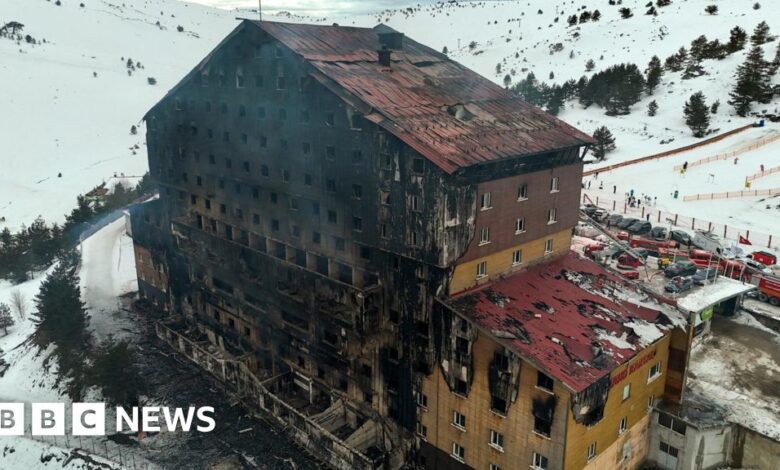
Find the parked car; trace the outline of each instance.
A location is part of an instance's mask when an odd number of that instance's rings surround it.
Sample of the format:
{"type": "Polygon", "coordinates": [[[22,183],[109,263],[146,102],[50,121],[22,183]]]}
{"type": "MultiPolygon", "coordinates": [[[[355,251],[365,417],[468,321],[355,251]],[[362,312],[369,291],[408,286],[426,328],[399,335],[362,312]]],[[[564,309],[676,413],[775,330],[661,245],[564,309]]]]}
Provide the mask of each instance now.
{"type": "Polygon", "coordinates": [[[632,218],[628,217],[630,218],[623,218],[620,222],[616,224],[617,228],[625,230],[636,222],[640,220],[636,218],[632,218]]]}
{"type": "Polygon", "coordinates": [[[640,220],[636,222],[627,228],[629,232],[635,235],[643,235],[649,233],[652,228],[652,226],[650,222],[640,220]]]}
{"type": "Polygon", "coordinates": [[[777,264],[777,257],[773,254],[768,252],[762,251],[757,251],[752,253],[747,257],[755,261],[763,264],[769,266],[777,264]]]}
{"type": "Polygon", "coordinates": [[[676,276],[667,283],[665,287],[665,291],[672,293],[681,293],[691,289],[694,284],[694,282],[691,277],[684,277],[676,276]]]}
{"type": "Polygon", "coordinates": [[[603,223],[608,216],[610,214],[604,209],[597,209],[591,217],[593,219],[596,221],[603,223]]]}
{"type": "Polygon", "coordinates": [[[587,204],[583,206],[582,205],[581,209],[584,213],[590,217],[592,217],[595,212],[599,209],[598,206],[596,206],[591,204],[587,204]]]}
{"type": "Polygon", "coordinates": [[[678,243],[683,246],[687,246],[691,244],[692,240],[689,234],[683,231],[679,230],[671,230],[670,234],[670,238],[678,243]]]}
{"type": "Polygon", "coordinates": [[[697,269],[698,269],[697,265],[692,262],[688,261],[678,261],[668,266],[664,272],[665,277],[670,278],[681,276],[690,276],[696,273],[697,269]]]}
{"type": "Polygon", "coordinates": [[[755,260],[755,259],[748,258],[743,261],[747,266],[759,272],[766,274],[772,274],[772,270],[762,263],[755,260]]]}
{"type": "Polygon", "coordinates": [[[706,281],[714,279],[717,275],[718,271],[716,268],[707,268],[705,269],[699,269],[692,277],[694,283],[698,285],[704,285],[706,281]]]}
{"type": "Polygon", "coordinates": [[[666,240],[668,235],[667,228],[659,226],[654,226],[650,231],[648,235],[651,238],[655,240],[666,240]]]}
{"type": "Polygon", "coordinates": [[[623,216],[619,214],[613,213],[614,214],[610,214],[606,219],[606,222],[607,226],[611,226],[616,225],[622,221],[623,220],[623,216]]]}

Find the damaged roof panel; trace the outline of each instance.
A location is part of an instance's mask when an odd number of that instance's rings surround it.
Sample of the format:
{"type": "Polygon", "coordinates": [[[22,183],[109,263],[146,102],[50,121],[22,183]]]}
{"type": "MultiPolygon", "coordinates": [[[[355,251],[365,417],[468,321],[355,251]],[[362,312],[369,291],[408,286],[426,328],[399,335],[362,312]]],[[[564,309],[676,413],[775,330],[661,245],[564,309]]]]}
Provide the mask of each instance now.
{"type": "Polygon", "coordinates": [[[454,297],[448,303],[452,308],[478,324],[575,392],[579,393],[662,337],[675,325],[683,325],[686,321],[680,313],[649,298],[637,288],[613,273],[573,251],[556,260],[532,267],[525,271],[454,297]],[[524,334],[516,334],[519,328],[524,334]]]}
{"type": "Polygon", "coordinates": [[[371,110],[367,117],[399,138],[448,173],[477,164],[515,157],[534,155],[591,143],[590,137],[556,118],[525,102],[507,90],[443,55],[415,41],[404,38],[400,49],[392,50],[391,66],[380,66],[377,52],[382,46],[377,32],[383,30],[381,25],[375,29],[251,21],[256,25],[311,63],[318,72],[313,75],[321,82],[328,78],[344,92],[338,94],[351,104],[355,98],[371,110]]]}

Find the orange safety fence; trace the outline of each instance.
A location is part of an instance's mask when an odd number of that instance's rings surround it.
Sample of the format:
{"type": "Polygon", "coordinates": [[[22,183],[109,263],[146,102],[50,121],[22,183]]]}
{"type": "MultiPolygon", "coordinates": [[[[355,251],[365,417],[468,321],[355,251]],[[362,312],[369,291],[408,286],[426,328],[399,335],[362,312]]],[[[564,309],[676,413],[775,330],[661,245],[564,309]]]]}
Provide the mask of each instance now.
{"type": "Polygon", "coordinates": [[[673,149],[663,152],[622,162],[595,169],[588,170],[583,172],[583,176],[587,176],[599,173],[608,172],[623,167],[635,164],[658,159],[698,148],[721,140],[732,135],[742,132],[753,127],[753,125],[749,124],[720,134],[716,136],[685,146],[673,149]]]}
{"type": "Polygon", "coordinates": [[[776,166],[778,167],[773,167],[746,177],[746,181],[751,181],[770,175],[775,173],[780,172],[780,166],[776,166]]]}
{"type": "MultiPolygon", "coordinates": [[[[728,159],[756,149],[778,140],[780,139],[780,133],[761,139],[751,144],[739,148],[733,151],[715,155],[701,159],[688,163],[688,168],[703,165],[715,161],[720,161],[728,159]]],[[[683,168],[683,164],[674,166],[674,170],[679,172],[683,168]]]]}
{"type": "Polygon", "coordinates": [[[774,248],[780,248],[780,235],[767,234],[748,229],[741,228],[697,218],[682,215],[657,209],[651,204],[641,204],[633,208],[624,200],[620,201],[598,197],[589,197],[583,193],[583,203],[589,203],[614,213],[625,215],[657,224],[679,227],[691,230],[700,230],[713,233],[726,239],[739,240],[740,235],[757,247],[774,248]]]}
{"type": "Polygon", "coordinates": [[[770,189],[744,190],[715,193],[709,193],[689,195],[683,197],[683,201],[687,202],[704,200],[725,199],[746,197],[765,196],[770,196],[780,194],[780,188],[772,188],[770,189]]]}

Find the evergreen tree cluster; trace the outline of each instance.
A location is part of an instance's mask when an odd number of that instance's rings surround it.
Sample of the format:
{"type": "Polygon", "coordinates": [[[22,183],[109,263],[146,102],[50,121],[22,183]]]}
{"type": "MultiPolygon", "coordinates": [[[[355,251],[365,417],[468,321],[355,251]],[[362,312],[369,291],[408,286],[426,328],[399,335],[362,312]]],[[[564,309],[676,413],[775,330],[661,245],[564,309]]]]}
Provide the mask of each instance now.
{"type": "Polygon", "coordinates": [[[764,58],[762,46],[755,45],[749,52],[744,63],[738,67],[735,79],[735,85],[730,95],[729,103],[733,106],[739,116],[746,116],[754,102],[765,104],[772,100],[773,92],[771,78],[772,74],[776,72],[776,68],[764,58]]]}
{"type": "Polygon", "coordinates": [[[593,75],[587,82],[580,92],[579,97],[580,102],[586,107],[596,104],[605,109],[607,115],[621,115],[628,114],[632,105],[639,101],[645,88],[645,78],[636,65],[627,63],[615,65],[593,75]]]}
{"type": "Polygon", "coordinates": [[[154,189],[147,173],[133,190],[129,189],[120,183],[115,186],[113,192],[107,195],[102,202],[92,201],[82,195],[77,196],[77,206],[67,215],[65,224],[61,226],[57,224],[50,225],[40,216],[28,227],[23,226],[17,233],[12,233],[7,227],[0,231],[0,279],[7,279],[17,283],[27,281],[33,272],[44,270],[69,246],[73,246],[82,232],[98,217],[125,206],[138,197],[152,193],[154,189]]]}
{"type": "Polygon", "coordinates": [[[604,160],[607,154],[615,149],[615,138],[606,126],[601,126],[594,131],[593,137],[595,141],[591,148],[591,151],[595,158],[600,161],[604,160]]]}
{"type": "Polygon", "coordinates": [[[0,279],[8,279],[18,283],[26,281],[32,272],[45,269],[55,257],[59,255],[65,246],[63,234],[63,228],[56,223],[50,226],[39,216],[29,227],[23,227],[16,233],[11,233],[7,227],[0,232],[0,279]]]}

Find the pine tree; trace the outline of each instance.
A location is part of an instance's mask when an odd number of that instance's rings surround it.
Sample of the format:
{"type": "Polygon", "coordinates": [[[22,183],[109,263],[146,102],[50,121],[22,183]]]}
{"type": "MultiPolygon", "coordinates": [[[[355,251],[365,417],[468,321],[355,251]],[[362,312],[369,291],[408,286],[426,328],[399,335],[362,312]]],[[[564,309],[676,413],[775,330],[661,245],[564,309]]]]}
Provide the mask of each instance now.
{"type": "Polygon", "coordinates": [[[691,96],[684,106],[684,113],[686,124],[692,130],[694,137],[703,137],[708,132],[710,121],[709,112],[709,108],[706,103],[706,99],[702,92],[697,92],[691,96]]]}
{"type": "Polygon", "coordinates": [[[624,7],[623,7],[618,10],[620,14],[623,19],[627,19],[633,17],[633,13],[630,8],[624,7]]]}
{"type": "Polygon", "coordinates": [[[647,115],[651,117],[652,117],[656,115],[657,114],[658,106],[657,101],[653,100],[648,104],[647,115]]]}
{"type": "Polygon", "coordinates": [[[592,21],[599,21],[601,17],[601,14],[599,10],[595,10],[592,15],[592,21]]]}
{"type": "Polygon", "coordinates": [[[736,75],[736,83],[734,88],[730,95],[731,99],[729,102],[735,109],[739,116],[746,116],[750,108],[752,102],[767,103],[771,100],[772,94],[772,89],[770,81],[770,65],[764,60],[762,47],[758,46],[754,46],[748,54],[745,62],[738,67],[736,75]]]}
{"type": "Polygon", "coordinates": [[[0,303],[0,326],[3,330],[5,335],[9,334],[8,333],[7,329],[12,326],[13,326],[15,322],[12,316],[10,307],[4,303],[0,303]]]}
{"type": "Polygon", "coordinates": [[[658,56],[653,56],[648,64],[646,71],[646,87],[648,94],[652,94],[660,82],[661,77],[663,74],[663,69],[660,60],[658,56]]]}
{"type": "Polygon", "coordinates": [[[80,393],[79,380],[82,374],[85,353],[90,337],[86,327],[88,322],[84,304],[81,300],[78,274],[79,254],[74,251],[63,254],[56,268],[45,278],[35,299],[37,310],[34,319],[36,329],[32,340],[43,350],[55,344],[54,354],[57,359],[58,371],[61,379],[69,379],[71,397],[79,397],[80,393]]]}
{"type": "Polygon", "coordinates": [[[717,100],[711,105],[710,111],[712,115],[717,114],[718,110],[719,110],[720,102],[721,101],[717,100]]]}
{"type": "Polygon", "coordinates": [[[718,6],[713,4],[714,5],[707,5],[709,6],[705,7],[705,10],[708,14],[713,15],[717,13],[718,11],[718,6]]]}
{"type": "Polygon", "coordinates": [[[112,405],[128,407],[137,406],[139,395],[145,393],[147,388],[138,368],[136,355],[134,350],[125,340],[112,344],[110,340],[100,346],[100,347],[92,365],[89,370],[89,382],[100,387],[106,400],[112,405]]]}
{"type": "Polygon", "coordinates": [[[701,76],[705,74],[705,72],[701,62],[694,59],[691,55],[686,63],[686,64],[681,77],[684,80],[701,76]]]}
{"type": "Polygon", "coordinates": [[[737,26],[730,30],[730,37],[728,42],[726,45],[726,51],[730,54],[740,50],[744,49],[747,41],[747,34],[745,30],[738,26],[737,26]]]}
{"type": "Polygon", "coordinates": [[[564,90],[559,85],[554,85],[548,90],[547,108],[547,112],[553,115],[558,115],[559,111],[563,107],[565,94],[564,90]]]}
{"type": "Polygon", "coordinates": [[[612,151],[616,148],[615,143],[615,138],[606,126],[601,126],[594,131],[593,137],[595,142],[591,148],[594,157],[600,161],[604,160],[607,153],[612,151]]]}
{"type": "Polygon", "coordinates": [[[770,29],[766,21],[761,21],[755,28],[751,37],[751,42],[754,46],[758,45],[762,45],[768,42],[772,39],[769,33],[770,29]]]}
{"type": "Polygon", "coordinates": [[[668,57],[665,61],[665,65],[667,69],[674,72],[678,72],[682,71],[684,66],[687,62],[688,58],[688,53],[685,47],[681,47],[678,52],[668,57]]]}
{"type": "Polygon", "coordinates": [[[512,90],[526,101],[537,106],[541,106],[545,103],[545,98],[544,94],[545,88],[543,85],[538,83],[533,73],[530,71],[526,78],[516,83],[512,88],[512,90]]]}
{"type": "Polygon", "coordinates": [[[595,62],[591,59],[589,59],[586,63],[585,65],[586,71],[590,71],[594,70],[595,66],[595,62]]]}

